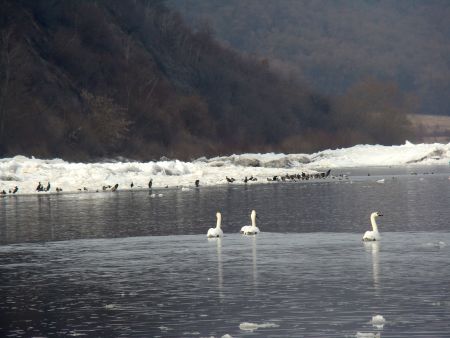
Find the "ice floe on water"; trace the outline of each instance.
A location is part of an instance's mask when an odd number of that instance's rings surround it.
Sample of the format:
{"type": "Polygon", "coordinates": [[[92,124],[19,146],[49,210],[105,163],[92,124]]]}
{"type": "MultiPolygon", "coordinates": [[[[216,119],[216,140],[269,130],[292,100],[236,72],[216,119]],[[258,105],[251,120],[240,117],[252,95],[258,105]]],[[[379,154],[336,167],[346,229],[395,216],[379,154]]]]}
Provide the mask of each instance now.
{"type": "Polygon", "coordinates": [[[426,247],[435,248],[441,249],[446,247],[446,243],[442,241],[438,241],[434,242],[429,242],[423,245],[426,247]]]}
{"type": "Polygon", "coordinates": [[[267,179],[276,175],[290,175],[302,172],[310,173],[330,169],[348,167],[388,166],[420,164],[448,164],[450,159],[450,144],[413,144],[407,141],[404,145],[394,146],[368,145],[358,145],[354,147],[323,151],[311,154],[245,154],[207,158],[201,158],[188,162],[164,159],[148,162],[116,161],[93,163],[73,163],[58,159],[45,160],[18,156],[0,159],[0,193],[4,190],[8,194],[18,187],[18,194],[35,193],[39,181],[46,188],[49,181],[51,183],[49,192],[55,192],[58,187],[64,192],[86,192],[110,190],[118,183],[118,189],[148,189],[150,179],[153,179],[152,188],[181,187],[186,192],[195,187],[194,182],[199,179],[201,186],[227,184],[227,177],[235,179],[234,184],[244,184],[245,177],[252,178],[248,183],[268,183],[267,179]]]}
{"type": "Polygon", "coordinates": [[[386,322],[385,318],[381,315],[375,315],[374,317],[373,315],[371,322],[370,322],[375,328],[379,329],[383,329],[384,326],[386,322]]]}
{"type": "Polygon", "coordinates": [[[239,328],[244,331],[248,331],[252,332],[258,329],[265,328],[276,328],[280,326],[274,323],[264,323],[260,324],[247,322],[244,322],[239,325],[239,328]]]}
{"type": "Polygon", "coordinates": [[[381,336],[382,335],[378,332],[379,333],[366,332],[368,333],[362,332],[357,332],[355,336],[357,338],[380,338],[381,336]]]}

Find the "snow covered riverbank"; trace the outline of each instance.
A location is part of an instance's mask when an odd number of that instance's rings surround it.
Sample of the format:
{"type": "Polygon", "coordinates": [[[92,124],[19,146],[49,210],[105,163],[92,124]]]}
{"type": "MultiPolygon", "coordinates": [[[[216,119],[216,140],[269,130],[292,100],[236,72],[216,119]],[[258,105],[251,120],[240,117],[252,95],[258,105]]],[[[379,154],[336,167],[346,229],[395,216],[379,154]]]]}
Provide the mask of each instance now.
{"type": "Polygon", "coordinates": [[[360,167],[441,164],[448,164],[450,159],[450,144],[414,144],[407,142],[402,146],[359,145],[349,148],[322,151],[312,154],[245,154],[208,158],[202,158],[189,162],[174,160],[165,160],[150,162],[71,163],[59,159],[45,160],[18,156],[11,158],[0,159],[0,192],[12,190],[15,186],[19,187],[18,194],[33,194],[39,181],[46,187],[48,182],[52,183],[50,192],[54,192],[56,187],[62,188],[64,192],[75,192],[85,188],[89,191],[102,190],[102,186],[119,184],[119,189],[129,189],[132,182],[135,188],[147,188],[149,179],[153,179],[153,188],[172,187],[193,187],[195,180],[200,180],[200,186],[227,184],[226,176],[235,178],[237,183],[242,183],[245,176],[258,178],[257,183],[267,183],[267,178],[276,175],[297,174],[303,172],[310,173],[331,169],[351,167],[360,167]]]}

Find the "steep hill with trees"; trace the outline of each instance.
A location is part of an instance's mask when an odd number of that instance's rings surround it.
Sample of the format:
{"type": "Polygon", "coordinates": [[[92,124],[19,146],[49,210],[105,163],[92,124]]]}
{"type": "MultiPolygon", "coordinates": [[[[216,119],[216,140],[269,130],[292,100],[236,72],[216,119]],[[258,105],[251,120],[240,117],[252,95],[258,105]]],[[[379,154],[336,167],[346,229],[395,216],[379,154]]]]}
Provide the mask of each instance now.
{"type": "Polygon", "coordinates": [[[300,152],[364,142],[388,144],[402,142],[409,131],[406,116],[409,104],[402,92],[395,86],[371,79],[336,98],[324,96],[293,79],[288,79],[274,71],[265,59],[243,55],[215,41],[207,26],[192,30],[177,13],[158,0],[121,1],[117,0],[58,0],[46,1],[24,0],[0,0],[0,156],[29,155],[40,157],[60,157],[72,160],[88,160],[117,156],[145,160],[166,156],[187,159],[199,156],[248,151],[275,151],[300,152]]]}
{"type": "Polygon", "coordinates": [[[168,0],[169,4],[175,7],[196,27],[209,25],[219,39],[241,51],[265,56],[281,71],[292,74],[305,83],[327,95],[339,95],[366,77],[397,83],[400,89],[416,97],[421,113],[450,115],[450,30],[450,2],[445,0],[357,0],[330,1],[326,0],[226,0],[168,0]]]}

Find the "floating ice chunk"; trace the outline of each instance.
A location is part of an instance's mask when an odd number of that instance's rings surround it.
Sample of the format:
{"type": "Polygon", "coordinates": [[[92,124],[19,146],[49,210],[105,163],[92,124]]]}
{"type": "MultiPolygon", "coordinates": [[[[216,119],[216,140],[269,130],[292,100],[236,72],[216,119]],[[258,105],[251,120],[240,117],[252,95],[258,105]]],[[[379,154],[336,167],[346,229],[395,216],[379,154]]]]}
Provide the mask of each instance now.
{"type": "Polygon", "coordinates": [[[112,310],[116,308],[116,305],[114,304],[106,304],[105,307],[106,310],[112,310]]]}
{"type": "Polygon", "coordinates": [[[184,187],[183,188],[182,186],[181,191],[190,191],[190,188],[184,187]]]}
{"type": "Polygon", "coordinates": [[[75,331],[77,330],[74,330],[70,331],[68,334],[67,332],[67,336],[86,336],[86,334],[81,332],[75,331]]]}
{"type": "Polygon", "coordinates": [[[231,335],[227,334],[226,334],[221,337],[222,338],[233,338],[231,335]]]}
{"type": "Polygon", "coordinates": [[[357,332],[355,337],[358,338],[379,338],[381,337],[380,333],[376,333],[368,332],[369,333],[361,332],[357,332]]]}
{"type": "Polygon", "coordinates": [[[442,241],[438,241],[436,242],[430,242],[425,244],[425,246],[429,247],[433,247],[441,249],[445,247],[446,247],[446,243],[442,241]]]}
{"type": "Polygon", "coordinates": [[[272,323],[264,323],[260,324],[254,323],[244,322],[239,325],[239,328],[244,331],[248,331],[252,332],[260,328],[272,328],[279,327],[279,325],[272,323]]]}
{"type": "Polygon", "coordinates": [[[371,324],[378,329],[383,329],[384,326],[386,322],[385,318],[381,315],[376,315],[372,317],[371,324]]]}
{"type": "Polygon", "coordinates": [[[380,179],[375,182],[380,183],[382,183],[380,184],[385,183],[385,179],[380,179]]]}

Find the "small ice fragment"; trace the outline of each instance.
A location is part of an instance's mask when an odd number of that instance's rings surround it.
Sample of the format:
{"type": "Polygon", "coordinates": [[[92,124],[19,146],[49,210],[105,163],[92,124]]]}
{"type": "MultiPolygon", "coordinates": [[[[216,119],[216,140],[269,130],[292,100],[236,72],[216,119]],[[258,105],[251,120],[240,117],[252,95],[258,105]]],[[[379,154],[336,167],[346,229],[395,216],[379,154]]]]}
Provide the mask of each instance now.
{"type": "Polygon", "coordinates": [[[272,328],[279,327],[279,325],[272,323],[266,323],[260,324],[254,323],[244,322],[239,325],[239,328],[244,331],[248,331],[252,332],[260,328],[272,328]]]}
{"type": "Polygon", "coordinates": [[[105,309],[109,310],[113,310],[116,306],[113,304],[107,304],[106,306],[105,304],[105,309]]]}
{"type": "Polygon", "coordinates": [[[68,333],[66,334],[69,336],[85,336],[86,334],[79,332],[75,331],[77,330],[73,330],[68,333]]]}
{"type": "Polygon", "coordinates": [[[182,191],[190,191],[190,189],[186,187],[182,187],[181,190],[182,191]]]}
{"type": "Polygon", "coordinates": [[[222,338],[233,338],[231,335],[227,334],[226,334],[221,337],[222,338]]]}
{"type": "Polygon", "coordinates": [[[158,194],[158,197],[163,197],[163,194],[158,194]]]}
{"type": "Polygon", "coordinates": [[[446,245],[446,243],[442,241],[437,241],[439,242],[429,242],[424,245],[425,246],[429,247],[433,247],[441,249],[445,247],[446,245]]]}
{"type": "Polygon", "coordinates": [[[372,317],[371,324],[378,329],[383,329],[384,326],[386,322],[385,318],[381,315],[376,315],[372,317]]]}
{"type": "Polygon", "coordinates": [[[385,179],[380,179],[375,182],[379,183],[385,183],[385,179]]]}
{"type": "Polygon", "coordinates": [[[374,333],[368,332],[370,333],[361,332],[357,332],[355,337],[358,338],[379,338],[381,337],[380,333],[374,333]]]}

